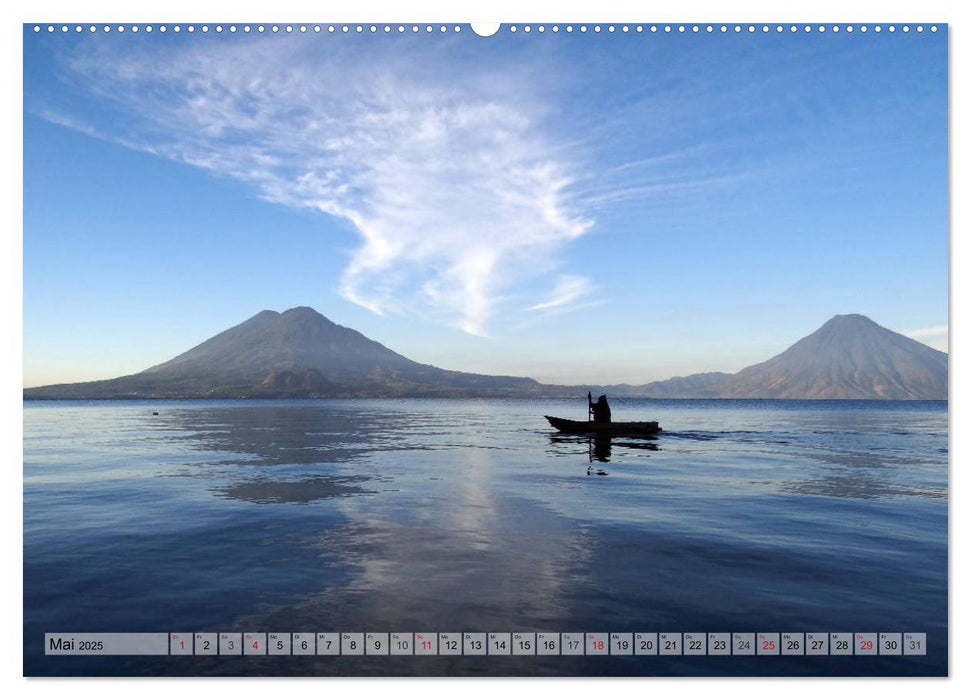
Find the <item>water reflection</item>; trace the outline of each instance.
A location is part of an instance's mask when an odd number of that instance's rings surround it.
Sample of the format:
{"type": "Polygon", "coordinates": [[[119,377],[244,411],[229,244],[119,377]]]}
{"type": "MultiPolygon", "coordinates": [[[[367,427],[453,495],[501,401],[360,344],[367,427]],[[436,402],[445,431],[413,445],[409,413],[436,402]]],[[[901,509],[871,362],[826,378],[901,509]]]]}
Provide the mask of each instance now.
{"type": "MultiPolygon", "coordinates": [[[[253,529],[276,528],[281,517],[305,550],[303,573],[319,582],[304,601],[252,613],[264,625],[300,625],[323,629],[367,625],[399,629],[440,628],[485,629],[498,624],[555,629],[572,608],[575,589],[589,579],[589,558],[597,543],[588,530],[506,490],[515,460],[499,455],[518,448],[520,439],[534,447],[541,439],[534,433],[510,434],[508,418],[479,410],[468,414],[417,404],[417,410],[385,410],[372,404],[367,408],[321,406],[196,407],[171,411],[150,420],[163,422],[171,439],[200,452],[200,460],[183,468],[221,499],[268,505],[304,504],[312,518],[270,508],[245,512],[253,529]]],[[[587,442],[591,463],[611,460],[610,438],[587,442]]],[[[276,540],[265,552],[273,561],[284,555],[285,544],[276,540]]],[[[257,624],[247,615],[228,624],[257,624]]]]}
{"type": "Polygon", "coordinates": [[[396,430],[420,432],[421,420],[413,414],[354,409],[338,410],[325,406],[230,406],[170,410],[151,419],[165,431],[164,439],[202,454],[200,461],[187,463],[173,475],[203,479],[210,482],[210,489],[218,498],[240,500],[258,504],[309,503],[320,500],[377,493],[366,482],[389,481],[385,476],[370,473],[343,474],[352,464],[361,464],[371,453],[399,449],[419,450],[424,448],[403,436],[391,441],[385,437],[396,430]]]}
{"type": "Polygon", "coordinates": [[[819,477],[788,481],[774,484],[775,488],[782,492],[806,495],[873,500],[904,496],[940,499],[947,498],[947,488],[915,484],[894,483],[865,471],[858,472],[834,473],[819,477]]]}
{"type": "Polygon", "coordinates": [[[598,436],[592,439],[588,447],[588,457],[589,461],[609,462],[611,454],[611,438],[608,434],[607,436],[598,436]]]}
{"type": "Polygon", "coordinates": [[[611,435],[581,436],[567,436],[555,434],[548,437],[552,446],[576,444],[586,446],[589,463],[597,462],[606,463],[610,462],[615,447],[631,450],[656,451],[660,448],[653,438],[646,438],[636,441],[627,440],[623,441],[615,440],[611,435]]]}
{"type": "Polygon", "coordinates": [[[333,476],[331,477],[315,477],[294,481],[275,481],[264,479],[240,482],[221,489],[214,489],[216,494],[223,498],[236,499],[264,504],[277,503],[300,503],[304,504],[321,499],[343,497],[359,494],[372,494],[378,492],[364,488],[361,484],[370,481],[370,477],[358,476],[345,477],[333,476]]]}
{"type": "Polygon", "coordinates": [[[379,447],[375,437],[388,431],[387,421],[372,412],[354,411],[335,411],[320,407],[262,406],[255,410],[245,407],[225,406],[208,409],[191,408],[170,411],[155,419],[169,434],[169,440],[215,457],[205,463],[235,466],[270,466],[286,464],[307,464],[343,462],[357,458],[379,447]],[[219,458],[210,453],[226,453],[219,458]]]}
{"type": "MultiPolygon", "coordinates": [[[[425,494],[401,491],[386,495],[380,500],[347,500],[337,505],[349,520],[342,532],[347,539],[339,544],[329,532],[317,545],[328,552],[336,545],[352,557],[355,574],[348,587],[357,593],[351,620],[371,619],[401,629],[417,629],[430,625],[452,625],[481,630],[500,623],[527,625],[530,620],[555,620],[571,607],[567,599],[579,580],[585,579],[592,546],[589,531],[551,513],[534,503],[505,496],[500,482],[503,468],[493,450],[464,450],[459,460],[463,466],[461,478],[442,482],[432,509],[422,507],[425,494]]],[[[346,599],[346,590],[324,591],[308,608],[314,616],[331,616],[338,602],[346,599]]]]}

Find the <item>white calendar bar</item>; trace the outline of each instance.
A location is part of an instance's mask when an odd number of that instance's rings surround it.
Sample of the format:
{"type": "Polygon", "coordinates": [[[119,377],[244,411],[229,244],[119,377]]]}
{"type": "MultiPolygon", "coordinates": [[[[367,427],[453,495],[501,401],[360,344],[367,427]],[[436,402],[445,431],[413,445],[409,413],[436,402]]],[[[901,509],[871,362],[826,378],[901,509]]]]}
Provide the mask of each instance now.
{"type": "Polygon", "coordinates": [[[46,655],[70,656],[157,655],[186,657],[197,656],[261,656],[266,657],[315,656],[499,656],[506,657],[539,656],[651,656],[749,656],[754,657],[799,656],[807,657],[824,656],[926,656],[928,640],[924,632],[543,632],[207,632],[139,633],[46,633],[44,641],[46,655]]]}

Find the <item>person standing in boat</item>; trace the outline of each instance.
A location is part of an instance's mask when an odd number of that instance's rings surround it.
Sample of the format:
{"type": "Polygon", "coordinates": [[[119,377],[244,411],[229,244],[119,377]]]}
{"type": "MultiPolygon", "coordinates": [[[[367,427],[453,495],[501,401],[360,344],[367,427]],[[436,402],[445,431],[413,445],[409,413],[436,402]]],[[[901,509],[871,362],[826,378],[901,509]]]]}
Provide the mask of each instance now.
{"type": "Polygon", "coordinates": [[[601,395],[595,404],[592,400],[592,393],[588,391],[588,409],[592,416],[594,422],[603,423],[607,423],[611,422],[611,412],[608,404],[606,395],[601,395]]]}

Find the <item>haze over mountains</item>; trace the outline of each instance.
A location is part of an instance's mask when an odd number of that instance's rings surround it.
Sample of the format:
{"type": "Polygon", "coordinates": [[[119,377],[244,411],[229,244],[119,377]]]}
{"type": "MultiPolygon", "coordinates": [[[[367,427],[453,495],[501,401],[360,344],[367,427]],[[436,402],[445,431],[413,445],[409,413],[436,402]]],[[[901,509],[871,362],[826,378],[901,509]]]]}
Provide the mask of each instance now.
{"type": "Polygon", "coordinates": [[[589,388],[609,395],[666,398],[812,398],[947,399],[947,355],[885,328],[860,315],[837,316],[781,354],[733,374],[710,372],[637,386],[579,387],[545,385],[528,378],[482,375],[447,370],[415,362],[349,328],[337,325],[309,307],[298,307],[284,312],[264,311],[168,361],[139,373],[115,379],[24,389],[24,398],[185,398],[388,397],[581,397],[589,388]]]}

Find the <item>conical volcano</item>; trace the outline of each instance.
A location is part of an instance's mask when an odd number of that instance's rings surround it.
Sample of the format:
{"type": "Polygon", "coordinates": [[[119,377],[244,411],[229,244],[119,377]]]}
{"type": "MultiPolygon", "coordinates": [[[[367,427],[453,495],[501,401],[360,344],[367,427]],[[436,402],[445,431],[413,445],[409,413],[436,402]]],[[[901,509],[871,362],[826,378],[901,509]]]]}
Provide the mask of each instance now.
{"type": "Polygon", "coordinates": [[[334,323],[310,307],[297,307],[281,313],[265,310],[166,362],[134,375],[102,381],[32,388],[23,391],[26,398],[145,398],[323,397],[395,397],[530,396],[542,386],[532,379],[453,372],[410,360],[354,330],[334,323]]]}
{"type": "Polygon", "coordinates": [[[748,398],[849,398],[872,399],[946,399],[948,395],[948,355],[881,326],[860,314],[836,315],[813,333],[797,342],[784,352],[766,361],[746,368],[726,380],[718,389],[721,397],[748,398]]]}

